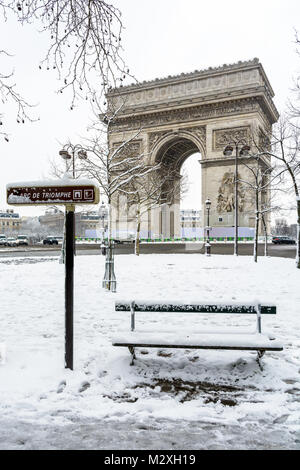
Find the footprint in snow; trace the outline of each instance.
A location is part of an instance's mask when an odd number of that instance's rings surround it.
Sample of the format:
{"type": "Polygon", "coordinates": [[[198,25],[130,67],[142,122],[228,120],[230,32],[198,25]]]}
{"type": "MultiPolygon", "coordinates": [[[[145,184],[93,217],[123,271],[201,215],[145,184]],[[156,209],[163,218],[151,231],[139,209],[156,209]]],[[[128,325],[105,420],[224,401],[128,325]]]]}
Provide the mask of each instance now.
{"type": "Polygon", "coordinates": [[[79,391],[79,393],[83,392],[89,388],[90,387],[90,383],[86,381],[82,382],[82,383],[78,391],[79,391]]]}
{"type": "Polygon", "coordinates": [[[288,414],[285,414],[277,418],[273,421],[273,424],[279,424],[283,423],[287,420],[289,416],[288,414]]]}
{"type": "Polygon", "coordinates": [[[66,386],[66,381],[64,380],[62,380],[59,384],[58,386],[57,393],[62,393],[66,386]]]}

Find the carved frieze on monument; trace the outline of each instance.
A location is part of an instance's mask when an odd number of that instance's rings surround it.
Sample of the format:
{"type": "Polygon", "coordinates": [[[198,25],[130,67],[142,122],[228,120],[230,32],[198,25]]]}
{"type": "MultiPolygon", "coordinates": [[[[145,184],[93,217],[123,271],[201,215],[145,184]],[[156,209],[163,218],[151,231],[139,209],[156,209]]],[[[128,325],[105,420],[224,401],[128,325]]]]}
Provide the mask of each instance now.
{"type": "Polygon", "coordinates": [[[151,151],[155,145],[159,140],[165,136],[170,133],[170,130],[166,130],[168,131],[161,131],[157,132],[149,133],[148,138],[149,136],[149,150],[151,151]]]}
{"type": "Polygon", "coordinates": [[[114,142],[112,147],[113,151],[119,150],[117,149],[120,148],[120,155],[123,154],[130,154],[132,155],[141,153],[142,149],[142,139],[136,139],[134,140],[127,142],[129,143],[124,144],[124,142],[114,142]]]}
{"type": "Polygon", "coordinates": [[[189,132],[197,137],[200,142],[201,140],[201,142],[205,149],[206,145],[206,126],[200,126],[198,127],[194,127],[183,129],[184,130],[189,132]]]}
{"type": "MultiPolygon", "coordinates": [[[[223,177],[218,191],[217,204],[217,209],[218,213],[231,212],[235,209],[235,174],[231,171],[225,173],[223,177]]],[[[238,191],[238,201],[239,211],[242,212],[244,206],[245,192],[243,188],[239,184],[238,191]]]]}
{"type": "Polygon", "coordinates": [[[262,129],[260,126],[259,130],[258,139],[258,147],[262,152],[262,150],[266,150],[270,151],[271,149],[271,141],[270,137],[272,132],[271,128],[266,129],[262,129]]]}
{"type": "Polygon", "coordinates": [[[248,144],[250,140],[250,129],[249,125],[244,127],[239,127],[223,129],[213,130],[213,150],[218,151],[223,150],[226,145],[233,142],[243,141],[248,144]]]}
{"type": "Polygon", "coordinates": [[[184,109],[172,109],[165,111],[159,111],[143,115],[134,115],[123,117],[121,115],[115,119],[111,126],[115,133],[116,132],[149,127],[156,127],[162,125],[168,125],[173,123],[195,121],[202,119],[218,118],[224,116],[237,115],[243,113],[250,113],[261,110],[259,99],[255,98],[244,98],[246,99],[241,99],[218,103],[205,104],[184,109]]]}
{"type": "MultiPolygon", "coordinates": [[[[178,129],[178,132],[186,132],[192,135],[198,139],[202,144],[205,149],[206,143],[206,126],[196,126],[198,127],[194,127],[182,128],[178,129]]],[[[175,131],[169,130],[165,131],[160,131],[149,133],[149,151],[151,151],[159,140],[169,134],[173,136],[177,134],[173,132],[175,131]]]]}

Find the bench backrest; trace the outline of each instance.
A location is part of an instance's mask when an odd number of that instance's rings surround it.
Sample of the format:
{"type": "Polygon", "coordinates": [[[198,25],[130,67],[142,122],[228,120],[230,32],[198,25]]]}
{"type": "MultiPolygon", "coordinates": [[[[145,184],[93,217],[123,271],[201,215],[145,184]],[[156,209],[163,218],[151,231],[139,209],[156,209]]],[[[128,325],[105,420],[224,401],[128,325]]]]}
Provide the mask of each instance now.
{"type": "MultiPolygon", "coordinates": [[[[215,304],[207,303],[203,304],[197,303],[192,303],[186,304],[178,302],[168,302],[142,301],[117,301],[115,304],[115,311],[129,311],[133,308],[135,312],[183,312],[191,313],[189,312],[202,313],[218,313],[229,314],[233,313],[240,314],[258,314],[257,309],[258,305],[248,304],[247,303],[241,304],[230,303],[220,304],[215,304]]],[[[260,305],[260,314],[276,314],[276,305],[260,305]]]]}

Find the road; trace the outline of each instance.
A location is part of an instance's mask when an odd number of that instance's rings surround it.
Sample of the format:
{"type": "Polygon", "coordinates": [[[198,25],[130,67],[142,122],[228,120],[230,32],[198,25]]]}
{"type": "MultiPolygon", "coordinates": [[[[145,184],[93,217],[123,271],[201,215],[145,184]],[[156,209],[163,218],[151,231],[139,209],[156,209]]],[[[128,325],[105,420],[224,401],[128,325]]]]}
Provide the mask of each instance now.
{"type": "MultiPolygon", "coordinates": [[[[205,250],[203,243],[193,242],[188,243],[148,243],[141,244],[141,254],[164,253],[184,253],[188,254],[195,253],[199,253],[203,254],[205,250]]],[[[53,256],[55,257],[60,255],[60,248],[54,247],[36,246],[28,247],[0,247],[0,258],[9,257],[29,257],[36,256],[40,257],[53,256]]],[[[274,257],[295,258],[296,254],[296,249],[295,245],[277,245],[269,244],[268,247],[269,256],[274,257]]],[[[234,247],[232,243],[211,243],[211,255],[215,254],[232,255],[234,247]]],[[[95,244],[77,244],[76,249],[77,255],[90,255],[101,254],[100,246],[95,244]]],[[[239,243],[239,255],[251,256],[253,253],[253,244],[249,243],[239,243]]],[[[133,253],[133,244],[126,244],[122,245],[116,245],[115,254],[128,254],[133,253]]],[[[258,256],[264,256],[264,245],[259,243],[258,252],[258,256]]]]}

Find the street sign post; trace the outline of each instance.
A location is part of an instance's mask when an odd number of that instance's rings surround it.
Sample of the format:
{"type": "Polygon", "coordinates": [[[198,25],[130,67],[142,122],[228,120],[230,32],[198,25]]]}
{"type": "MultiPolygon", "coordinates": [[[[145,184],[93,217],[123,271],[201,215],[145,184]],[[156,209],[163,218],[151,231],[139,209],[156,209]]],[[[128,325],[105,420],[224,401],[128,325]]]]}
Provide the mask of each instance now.
{"type": "Polygon", "coordinates": [[[30,186],[23,183],[21,184],[11,184],[7,185],[7,203],[14,205],[37,205],[78,204],[97,204],[99,201],[99,189],[93,184],[78,184],[80,183],[75,184],[77,180],[73,180],[74,184],[61,185],[60,182],[56,183],[44,184],[38,183],[30,186]]]}
{"type": "Polygon", "coordinates": [[[73,370],[73,317],[74,295],[74,256],[75,234],[75,206],[67,206],[66,209],[65,232],[65,367],[73,370]]]}
{"type": "Polygon", "coordinates": [[[76,180],[68,178],[56,181],[45,181],[7,184],[7,203],[11,205],[30,205],[34,206],[39,205],[53,205],[62,204],[66,206],[65,229],[65,367],[69,369],[73,370],[73,325],[74,275],[74,257],[75,235],[75,204],[99,204],[99,188],[88,180],[76,180]]]}

